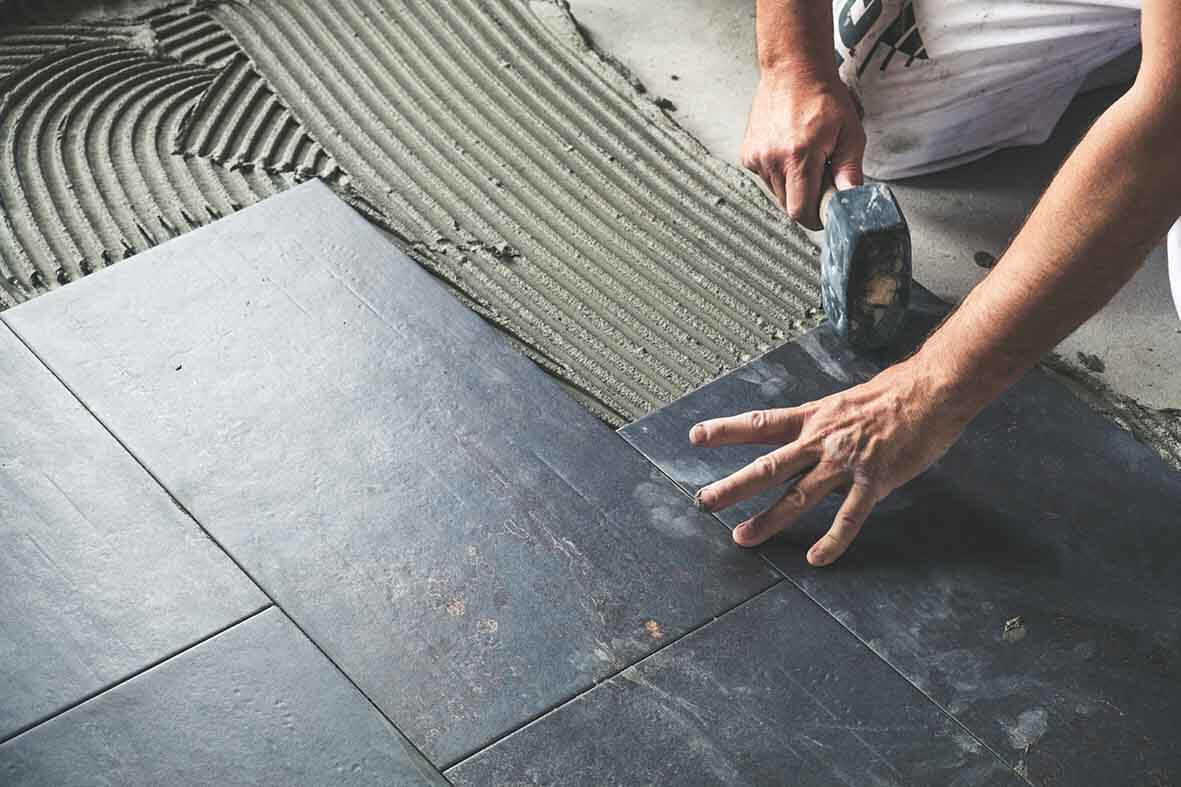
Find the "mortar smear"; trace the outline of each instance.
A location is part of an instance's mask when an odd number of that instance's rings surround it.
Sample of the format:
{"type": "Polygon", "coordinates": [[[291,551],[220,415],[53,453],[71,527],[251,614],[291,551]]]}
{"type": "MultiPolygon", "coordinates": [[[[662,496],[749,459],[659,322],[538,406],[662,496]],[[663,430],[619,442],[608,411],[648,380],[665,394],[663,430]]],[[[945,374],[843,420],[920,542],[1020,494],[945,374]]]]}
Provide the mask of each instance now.
{"type": "Polygon", "coordinates": [[[1133,398],[1117,392],[1096,375],[1077,365],[1065,360],[1056,354],[1051,354],[1042,365],[1057,379],[1097,411],[1107,416],[1123,429],[1154,450],[1167,464],[1181,472],[1181,410],[1171,409],[1160,410],[1144,406],[1133,398]]]}

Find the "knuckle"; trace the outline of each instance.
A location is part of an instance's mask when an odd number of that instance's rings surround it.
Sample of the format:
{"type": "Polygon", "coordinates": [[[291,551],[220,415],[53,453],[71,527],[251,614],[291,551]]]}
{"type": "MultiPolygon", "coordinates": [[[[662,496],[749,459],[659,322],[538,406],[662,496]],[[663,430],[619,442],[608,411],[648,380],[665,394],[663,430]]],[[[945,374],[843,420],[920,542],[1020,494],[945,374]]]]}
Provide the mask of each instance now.
{"type": "Polygon", "coordinates": [[[750,430],[757,432],[765,428],[768,424],[768,419],[766,411],[759,410],[757,411],[752,411],[746,415],[747,421],[747,425],[750,430]]]}
{"type": "Polygon", "coordinates": [[[810,496],[807,490],[803,488],[798,483],[788,491],[785,496],[785,502],[793,508],[799,510],[808,507],[810,496]]]}
{"type": "Polygon", "coordinates": [[[765,525],[765,519],[764,515],[760,513],[750,518],[745,524],[745,530],[748,535],[757,534],[762,530],[765,525]]]}
{"type": "Polygon", "coordinates": [[[784,152],[784,160],[789,165],[797,168],[807,161],[810,156],[812,145],[804,141],[797,141],[788,146],[784,152]]]}
{"type": "MultiPolygon", "coordinates": [[[[857,518],[850,514],[842,513],[835,516],[833,530],[840,533],[852,532],[859,528],[859,522],[857,518]]],[[[836,539],[836,534],[830,536],[836,539]]]]}
{"type": "Polygon", "coordinates": [[[775,477],[778,469],[779,462],[773,455],[769,454],[763,456],[756,460],[756,475],[761,478],[771,479],[775,477]]]}
{"type": "Polygon", "coordinates": [[[839,550],[844,548],[847,544],[847,539],[842,538],[830,531],[824,534],[821,538],[822,541],[827,540],[839,550]]]}

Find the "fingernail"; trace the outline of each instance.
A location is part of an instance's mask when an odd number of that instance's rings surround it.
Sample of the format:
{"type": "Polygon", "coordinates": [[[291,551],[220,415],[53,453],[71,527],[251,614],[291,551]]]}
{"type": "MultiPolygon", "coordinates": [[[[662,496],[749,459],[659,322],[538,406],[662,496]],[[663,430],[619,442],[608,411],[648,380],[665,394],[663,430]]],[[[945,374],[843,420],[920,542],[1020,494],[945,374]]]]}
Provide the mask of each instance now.
{"type": "Polygon", "coordinates": [[[807,558],[810,563],[815,566],[824,565],[825,563],[825,556],[823,550],[815,548],[809,551],[807,558]]]}
{"type": "Polygon", "coordinates": [[[733,537],[735,541],[741,543],[740,539],[748,539],[754,536],[755,529],[752,521],[749,520],[738,525],[733,532],[733,537]]]}
{"type": "Polygon", "coordinates": [[[713,494],[708,489],[708,487],[703,487],[697,491],[694,497],[694,504],[697,509],[704,511],[708,511],[713,501],[713,494]]]}
{"type": "Polygon", "coordinates": [[[700,424],[696,424],[690,429],[689,438],[690,442],[695,445],[699,444],[704,440],[705,434],[704,427],[700,424]]]}

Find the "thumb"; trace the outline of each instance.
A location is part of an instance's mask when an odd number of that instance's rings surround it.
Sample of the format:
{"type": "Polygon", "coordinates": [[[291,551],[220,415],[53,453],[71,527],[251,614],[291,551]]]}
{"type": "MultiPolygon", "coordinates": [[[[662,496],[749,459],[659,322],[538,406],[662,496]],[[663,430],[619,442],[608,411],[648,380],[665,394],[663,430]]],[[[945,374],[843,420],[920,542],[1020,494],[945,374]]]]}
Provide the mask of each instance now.
{"type": "Polygon", "coordinates": [[[865,146],[864,134],[859,131],[853,134],[851,129],[846,129],[838,140],[835,148],[830,156],[830,161],[834,184],[840,190],[862,185],[864,181],[862,163],[865,146]]]}

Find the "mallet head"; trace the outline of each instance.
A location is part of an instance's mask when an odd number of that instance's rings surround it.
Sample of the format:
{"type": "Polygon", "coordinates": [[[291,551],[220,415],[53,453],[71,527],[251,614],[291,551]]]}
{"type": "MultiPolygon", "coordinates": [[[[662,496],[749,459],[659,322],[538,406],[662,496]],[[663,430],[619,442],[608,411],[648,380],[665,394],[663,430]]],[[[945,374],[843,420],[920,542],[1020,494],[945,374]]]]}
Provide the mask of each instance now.
{"type": "Polygon", "coordinates": [[[821,257],[821,286],[824,311],[838,333],[854,348],[877,349],[889,345],[900,332],[910,300],[912,278],[911,245],[908,226],[889,186],[875,183],[839,191],[831,190],[825,194],[820,208],[826,236],[821,257]]]}

